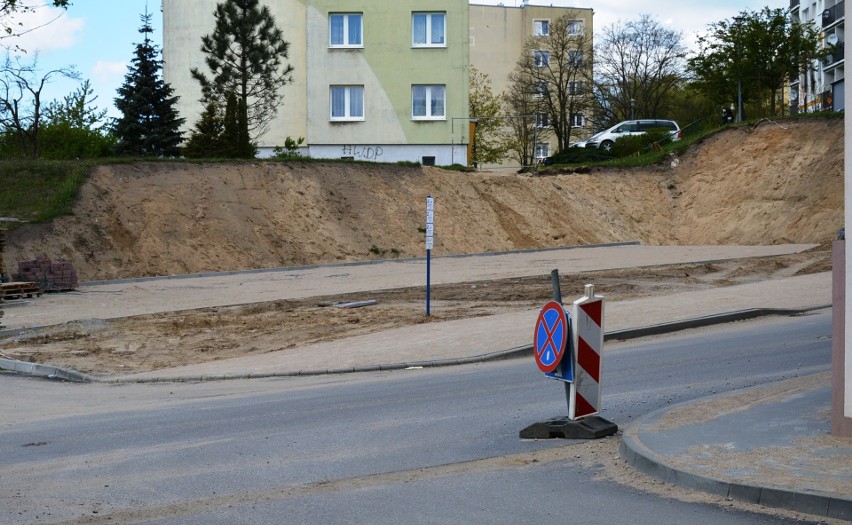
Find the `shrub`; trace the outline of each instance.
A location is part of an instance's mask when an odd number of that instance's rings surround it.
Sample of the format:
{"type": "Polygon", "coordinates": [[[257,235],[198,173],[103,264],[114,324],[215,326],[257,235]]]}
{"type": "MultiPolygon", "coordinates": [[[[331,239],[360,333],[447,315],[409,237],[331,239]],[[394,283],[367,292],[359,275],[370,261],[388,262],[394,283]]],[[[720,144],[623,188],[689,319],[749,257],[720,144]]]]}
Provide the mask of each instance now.
{"type": "Polygon", "coordinates": [[[577,164],[581,163],[606,161],[612,158],[612,153],[600,148],[581,148],[569,148],[558,153],[552,157],[552,164],[577,164]]]}
{"type": "Polygon", "coordinates": [[[629,155],[640,154],[649,151],[655,143],[661,145],[671,142],[670,130],[663,128],[654,128],[641,135],[630,135],[622,137],[615,141],[610,151],[614,157],[621,157],[629,155]]]}
{"type": "Polygon", "coordinates": [[[280,160],[289,160],[301,158],[301,154],[299,148],[304,143],[305,139],[302,137],[295,139],[289,136],[285,138],[285,144],[283,148],[279,146],[274,147],[273,152],[273,158],[280,160]]]}

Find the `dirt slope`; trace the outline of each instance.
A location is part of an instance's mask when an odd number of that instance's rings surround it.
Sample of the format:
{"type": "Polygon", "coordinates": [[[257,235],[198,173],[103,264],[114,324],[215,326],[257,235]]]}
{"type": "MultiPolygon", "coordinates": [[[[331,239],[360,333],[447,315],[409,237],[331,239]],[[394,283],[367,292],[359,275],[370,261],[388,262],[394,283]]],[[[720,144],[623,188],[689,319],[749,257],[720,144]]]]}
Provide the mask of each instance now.
{"type": "Polygon", "coordinates": [[[647,244],[760,244],[829,241],[843,221],[843,119],[759,124],[756,128],[730,129],[712,136],[666,166],[629,170],[598,170],[585,174],[547,174],[537,177],[498,173],[461,174],[433,168],[310,162],[222,164],[149,163],[97,167],[84,187],[74,214],[48,225],[29,225],[9,233],[5,262],[13,271],[15,262],[40,256],[72,261],[82,280],[91,280],[424,255],[425,197],[436,197],[436,255],[638,240],[647,244]]]}

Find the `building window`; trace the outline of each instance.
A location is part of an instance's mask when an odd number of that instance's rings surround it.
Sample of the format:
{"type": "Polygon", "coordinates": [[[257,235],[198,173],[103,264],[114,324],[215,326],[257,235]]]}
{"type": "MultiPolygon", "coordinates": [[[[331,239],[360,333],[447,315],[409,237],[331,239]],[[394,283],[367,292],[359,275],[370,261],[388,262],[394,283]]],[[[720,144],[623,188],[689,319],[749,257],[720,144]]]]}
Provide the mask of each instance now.
{"type": "Polygon", "coordinates": [[[534,91],[533,96],[536,98],[542,98],[548,94],[548,88],[546,82],[537,82],[534,87],[534,91]]]}
{"type": "Polygon", "coordinates": [[[364,120],[364,86],[331,86],[330,91],[331,121],[359,121],[364,120]]]}
{"type": "Polygon", "coordinates": [[[343,14],[337,13],[329,14],[329,41],[331,47],[363,47],[362,24],[362,14],[358,13],[349,13],[343,14]]]}
{"type": "Polygon", "coordinates": [[[585,119],[583,114],[571,114],[570,119],[571,127],[584,127],[585,119]]]}
{"type": "Polygon", "coordinates": [[[545,67],[549,66],[549,52],[547,51],[536,50],[534,53],[534,61],[536,67],[545,67]]]}
{"type": "Polygon", "coordinates": [[[549,20],[533,20],[533,36],[549,36],[549,20]]]}
{"type": "Polygon", "coordinates": [[[445,119],[446,89],[444,85],[412,85],[412,117],[415,119],[445,119]]]}
{"type": "Polygon", "coordinates": [[[569,36],[584,36],[584,20],[569,20],[567,26],[567,31],[569,36]]]}
{"type": "Polygon", "coordinates": [[[535,155],[537,159],[541,159],[545,158],[549,156],[549,143],[537,143],[535,147],[535,155]]]}
{"type": "Polygon", "coordinates": [[[414,47],[442,47],[446,45],[446,13],[412,13],[412,43],[414,47]]]}
{"type": "Polygon", "coordinates": [[[535,116],[535,126],[538,128],[545,128],[549,126],[549,121],[548,114],[544,113],[537,113],[535,116]]]}
{"type": "Polygon", "coordinates": [[[584,86],[583,81],[575,81],[569,82],[568,89],[569,95],[579,95],[583,94],[584,86]]]}
{"type": "Polygon", "coordinates": [[[578,50],[572,50],[568,52],[568,56],[569,64],[573,67],[577,68],[582,66],[584,59],[582,51],[578,50]]]}

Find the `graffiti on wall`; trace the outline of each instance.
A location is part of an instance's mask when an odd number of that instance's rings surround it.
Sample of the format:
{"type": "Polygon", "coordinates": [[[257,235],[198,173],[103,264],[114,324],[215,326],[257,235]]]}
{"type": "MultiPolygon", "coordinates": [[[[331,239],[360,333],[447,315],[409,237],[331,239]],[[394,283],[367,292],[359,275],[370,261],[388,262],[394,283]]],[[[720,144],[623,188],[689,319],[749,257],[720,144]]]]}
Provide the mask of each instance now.
{"type": "Polygon", "coordinates": [[[343,156],[352,157],[357,160],[361,160],[374,161],[383,155],[383,148],[379,146],[362,146],[348,145],[343,147],[343,156]]]}

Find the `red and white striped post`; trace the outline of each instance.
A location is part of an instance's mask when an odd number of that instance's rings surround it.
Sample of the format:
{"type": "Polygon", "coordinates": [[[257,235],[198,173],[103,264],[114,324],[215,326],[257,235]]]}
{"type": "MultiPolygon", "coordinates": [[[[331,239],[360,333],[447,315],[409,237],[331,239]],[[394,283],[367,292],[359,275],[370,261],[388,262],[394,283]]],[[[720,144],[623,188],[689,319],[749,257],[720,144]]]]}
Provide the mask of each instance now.
{"type": "Polygon", "coordinates": [[[585,296],[573,303],[573,350],[575,354],[575,380],[571,385],[571,392],[569,396],[569,420],[575,420],[597,414],[601,409],[601,386],[602,358],[604,335],[604,296],[594,294],[594,285],[585,285],[585,296]]]}

